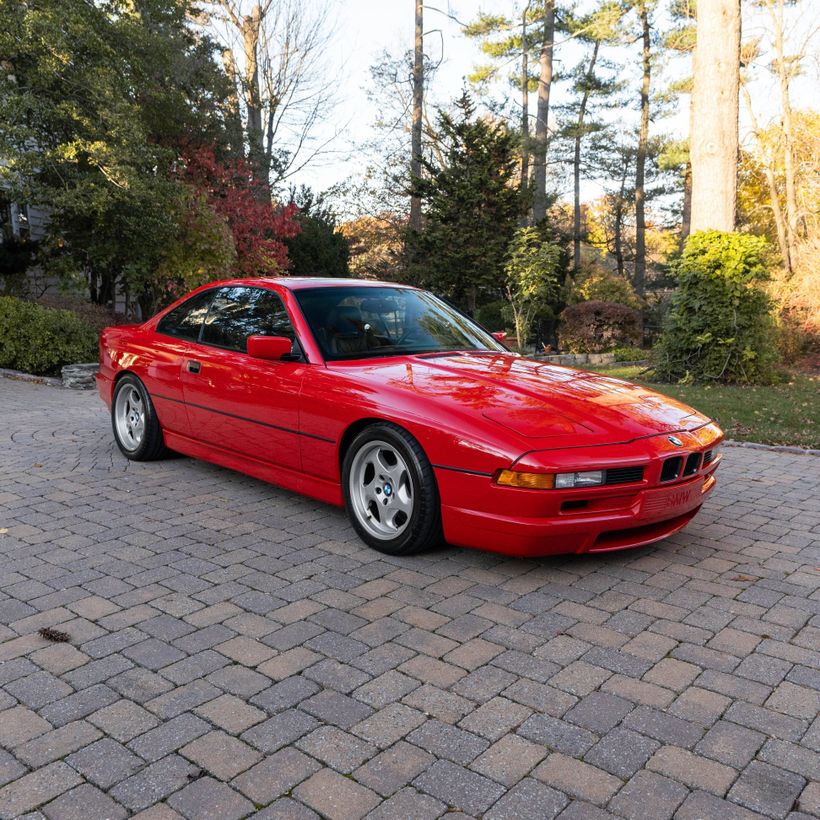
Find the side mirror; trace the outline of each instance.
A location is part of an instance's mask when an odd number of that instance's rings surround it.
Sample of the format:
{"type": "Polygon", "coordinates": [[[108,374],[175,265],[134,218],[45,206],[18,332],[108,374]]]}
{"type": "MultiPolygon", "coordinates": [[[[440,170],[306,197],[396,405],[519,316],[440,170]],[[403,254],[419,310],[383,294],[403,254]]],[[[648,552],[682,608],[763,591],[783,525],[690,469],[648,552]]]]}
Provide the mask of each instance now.
{"type": "Polygon", "coordinates": [[[284,356],[291,353],[292,347],[292,341],[286,337],[254,335],[247,338],[247,352],[251,357],[267,360],[280,360],[284,356]]]}
{"type": "Polygon", "coordinates": [[[492,337],[498,341],[503,343],[507,339],[507,335],[508,335],[506,331],[496,331],[491,333],[492,337]]]}

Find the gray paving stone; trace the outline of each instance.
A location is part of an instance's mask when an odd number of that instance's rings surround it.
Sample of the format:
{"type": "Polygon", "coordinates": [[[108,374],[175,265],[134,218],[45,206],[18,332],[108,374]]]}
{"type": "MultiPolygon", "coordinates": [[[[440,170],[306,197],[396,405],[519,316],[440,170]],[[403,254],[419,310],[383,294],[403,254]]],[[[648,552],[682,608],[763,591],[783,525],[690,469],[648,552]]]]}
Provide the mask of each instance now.
{"type": "Polygon", "coordinates": [[[102,791],[89,784],[85,783],[63,794],[43,807],[42,812],[50,820],[88,820],[88,818],[106,818],[106,820],[119,820],[128,816],[128,812],[102,791]]]}
{"type": "Polygon", "coordinates": [[[573,756],[581,756],[598,741],[598,736],[591,732],[553,717],[542,715],[533,715],[519,728],[518,732],[521,736],[540,744],[573,756]]]}
{"type": "Polygon", "coordinates": [[[610,732],[588,751],[584,757],[586,761],[610,773],[625,779],[630,777],[642,768],[646,762],[659,747],[660,743],[639,733],[622,727],[618,727],[610,732]]]}
{"type": "Polygon", "coordinates": [[[445,812],[447,807],[440,801],[428,795],[423,794],[410,787],[406,787],[382,803],[375,809],[367,815],[368,820],[394,820],[398,817],[409,818],[416,820],[433,820],[439,817],[445,812]]]}
{"type": "Polygon", "coordinates": [[[404,741],[400,741],[393,746],[381,752],[354,772],[355,779],[383,796],[388,797],[409,784],[417,776],[432,764],[436,758],[430,753],[404,741]]]}
{"type": "Polygon", "coordinates": [[[26,767],[13,756],[0,748],[0,787],[1,787],[14,780],[26,773],[26,767]]]}
{"type": "Polygon", "coordinates": [[[485,777],[445,760],[439,760],[412,782],[414,786],[440,800],[449,806],[456,807],[469,814],[481,815],[500,798],[506,789],[485,777]]]}
{"type": "Polygon", "coordinates": [[[633,709],[633,703],[614,695],[601,692],[593,692],[582,699],[564,715],[563,719],[602,735],[611,730],[623,720],[633,709]]]}
{"type": "Polygon", "coordinates": [[[269,754],[290,744],[320,725],[319,721],[312,716],[299,710],[292,709],[281,713],[255,726],[242,734],[241,738],[263,752],[269,754]]]}
{"type": "Polygon", "coordinates": [[[719,721],[712,726],[700,742],[694,747],[696,752],[704,755],[738,769],[745,767],[753,758],[765,741],[765,736],[760,733],[726,721],[719,721]]]}
{"type": "Polygon", "coordinates": [[[301,676],[293,676],[273,685],[251,698],[251,703],[273,714],[293,707],[320,691],[320,687],[316,683],[301,676]]]}
{"type": "Polygon", "coordinates": [[[46,671],[40,671],[26,677],[20,678],[5,685],[6,692],[27,706],[33,709],[39,709],[47,704],[72,694],[74,690],[67,684],[46,671]]]}
{"type": "Polygon", "coordinates": [[[116,741],[110,738],[104,738],[68,756],[65,761],[87,779],[102,789],[107,790],[116,783],[136,773],[145,765],[143,760],[116,741]]]}
{"type": "Polygon", "coordinates": [[[208,680],[197,679],[163,694],[145,703],[145,707],[162,719],[167,720],[188,713],[197,707],[214,699],[223,693],[208,680]]]}
{"type": "Polygon", "coordinates": [[[192,714],[186,713],[163,723],[139,736],[128,743],[128,748],[149,762],[156,761],[208,732],[211,728],[208,723],[192,714]]]}
{"type": "Polygon", "coordinates": [[[70,767],[62,761],[58,761],[30,773],[12,782],[0,789],[0,817],[14,818],[24,814],[82,783],[82,778],[70,767]]]}
{"type": "Polygon", "coordinates": [[[124,743],[158,726],[160,721],[152,714],[134,702],[126,699],[122,699],[89,715],[88,721],[114,739],[124,743]]]}
{"type": "Polygon", "coordinates": [[[218,820],[237,820],[249,814],[253,809],[252,803],[225,784],[208,777],[202,777],[189,784],[169,798],[168,804],[185,817],[218,820]]]}
{"type": "Polygon", "coordinates": [[[730,705],[723,718],[782,740],[797,741],[802,737],[807,728],[807,722],[802,720],[775,712],[764,707],[760,707],[742,702],[738,702],[730,705]]]}
{"type": "Polygon", "coordinates": [[[137,811],[157,804],[184,786],[194,777],[198,776],[199,769],[178,755],[169,755],[151,764],[134,775],[113,787],[109,795],[132,811],[137,811]]]}
{"type": "Polygon", "coordinates": [[[647,771],[638,771],[611,801],[609,805],[614,812],[630,820],[643,820],[650,812],[653,819],[670,818],[689,793],[682,784],[661,775],[647,771]]]}
{"type": "Polygon", "coordinates": [[[729,800],[736,802],[749,809],[771,817],[784,817],[790,812],[806,783],[806,779],[801,776],[759,761],[753,761],[741,774],[727,796],[729,800]]]}
{"type": "Polygon", "coordinates": [[[762,749],[758,753],[759,759],[789,771],[797,773],[810,780],[820,783],[820,756],[813,751],[801,745],[786,742],[772,739],[766,742],[762,749]]]}
{"type": "Polygon", "coordinates": [[[322,726],[300,739],[296,744],[298,748],[329,766],[335,770],[344,774],[348,774],[378,753],[377,747],[334,726],[322,726]]]}
{"type": "Polygon", "coordinates": [[[472,733],[434,719],[429,721],[408,735],[407,740],[421,749],[432,753],[435,757],[449,760],[462,766],[466,766],[487,749],[490,745],[488,741],[472,733]]]}
{"type": "Polygon", "coordinates": [[[214,730],[192,741],[181,748],[179,753],[198,765],[216,778],[227,781],[259,762],[261,755],[254,749],[240,740],[220,730],[214,730]]]}
{"type": "Polygon", "coordinates": [[[267,757],[259,763],[233,780],[231,784],[256,805],[267,805],[288,792],[321,768],[319,763],[296,749],[288,748],[275,753],[267,757]]]}
{"type": "Polygon", "coordinates": [[[522,820],[533,817],[535,811],[540,818],[555,818],[568,803],[568,798],[563,793],[531,779],[527,778],[523,780],[498,800],[489,812],[484,815],[488,820],[522,820]]]}
{"type": "Polygon", "coordinates": [[[424,723],[425,717],[423,713],[404,704],[392,703],[379,711],[374,713],[352,727],[350,731],[381,748],[388,747],[424,723]]]}
{"type": "Polygon", "coordinates": [[[51,703],[40,710],[41,716],[57,727],[85,717],[119,699],[117,693],[104,684],[98,684],[51,703]]]}
{"type": "Polygon", "coordinates": [[[719,818],[727,820],[758,820],[765,816],[751,811],[735,803],[717,797],[707,792],[695,791],[690,794],[679,808],[675,815],[675,820],[704,820],[704,818],[719,818]]]}
{"type": "Polygon", "coordinates": [[[358,820],[366,815],[379,804],[381,798],[369,789],[328,769],[321,769],[294,789],[294,796],[330,820],[358,820]]]}
{"type": "Polygon", "coordinates": [[[27,765],[33,767],[40,767],[59,759],[93,742],[101,737],[101,732],[86,721],[75,721],[34,738],[15,749],[15,756],[27,765]]]}
{"type": "Polygon", "coordinates": [[[624,727],[640,732],[661,742],[686,748],[693,746],[699,741],[703,734],[704,729],[693,723],[649,707],[639,706],[627,716],[624,722],[624,727]]]}
{"type": "Polygon", "coordinates": [[[301,702],[300,708],[324,722],[346,729],[350,728],[370,716],[372,712],[371,708],[356,700],[331,690],[322,690],[312,697],[301,702]]]}

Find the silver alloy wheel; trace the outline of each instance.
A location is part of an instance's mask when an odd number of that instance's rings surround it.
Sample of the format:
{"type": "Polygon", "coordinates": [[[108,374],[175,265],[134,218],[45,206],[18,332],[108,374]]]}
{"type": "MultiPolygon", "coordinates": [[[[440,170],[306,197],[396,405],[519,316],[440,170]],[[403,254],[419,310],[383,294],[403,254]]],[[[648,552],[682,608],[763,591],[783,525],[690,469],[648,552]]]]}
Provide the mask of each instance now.
{"type": "Polygon", "coordinates": [[[134,451],[139,447],[143,439],[145,431],[145,407],[141,394],[135,386],[129,385],[122,388],[117,395],[114,412],[117,435],[122,446],[129,451],[134,451]]]}
{"type": "Polygon", "coordinates": [[[391,540],[400,535],[409,524],[414,508],[413,489],[409,469],[403,457],[393,445],[381,440],[376,440],[364,444],[355,455],[349,473],[349,493],[356,519],[369,534],[380,540],[391,540]]]}

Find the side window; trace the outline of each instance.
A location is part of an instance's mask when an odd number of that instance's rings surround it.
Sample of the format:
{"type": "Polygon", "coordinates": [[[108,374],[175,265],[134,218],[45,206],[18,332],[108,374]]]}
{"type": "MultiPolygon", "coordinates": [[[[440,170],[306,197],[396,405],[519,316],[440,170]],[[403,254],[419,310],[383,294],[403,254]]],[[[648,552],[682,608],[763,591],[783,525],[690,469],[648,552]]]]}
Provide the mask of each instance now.
{"type": "Polygon", "coordinates": [[[245,287],[231,287],[220,289],[214,299],[204,325],[201,339],[203,343],[244,352],[247,350],[247,338],[252,335],[281,336],[294,340],[295,334],[286,310],[278,294],[268,289],[245,287]]]}
{"type": "Polygon", "coordinates": [[[186,301],[163,317],[157,325],[156,332],[191,341],[197,341],[204,320],[207,315],[209,306],[214,295],[214,290],[208,290],[200,293],[186,301]]]}

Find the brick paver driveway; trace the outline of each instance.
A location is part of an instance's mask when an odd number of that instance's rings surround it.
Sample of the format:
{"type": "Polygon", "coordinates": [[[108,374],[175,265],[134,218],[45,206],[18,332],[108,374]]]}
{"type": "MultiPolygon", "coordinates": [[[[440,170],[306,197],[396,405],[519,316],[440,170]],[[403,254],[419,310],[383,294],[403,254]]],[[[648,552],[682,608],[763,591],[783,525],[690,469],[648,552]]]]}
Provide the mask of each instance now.
{"type": "Polygon", "coordinates": [[[36,811],[50,818],[152,817],[237,818],[259,811],[259,817],[434,818],[451,811],[486,818],[665,818],[806,817],[820,812],[820,573],[820,458],[728,447],[717,493],[688,531],[652,548],[607,556],[524,561],[456,549],[404,560],[383,557],[361,545],[340,512],[222,469],[182,458],[149,464],[130,464],[115,451],[106,414],[95,395],[0,379],[0,817],[36,811]],[[46,625],[68,632],[70,643],[49,643],[37,634],[46,625]]]}

